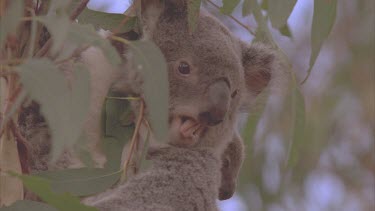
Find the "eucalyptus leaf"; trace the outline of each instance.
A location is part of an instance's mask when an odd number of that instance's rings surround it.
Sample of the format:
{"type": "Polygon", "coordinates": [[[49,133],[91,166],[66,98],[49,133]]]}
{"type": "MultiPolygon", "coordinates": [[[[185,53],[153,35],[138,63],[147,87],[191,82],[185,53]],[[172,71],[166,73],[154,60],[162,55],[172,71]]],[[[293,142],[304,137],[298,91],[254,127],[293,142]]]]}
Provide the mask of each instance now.
{"type": "Polygon", "coordinates": [[[100,47],[103,52],[103,53],[107,58],[113,65],[117,65],[121,63],[121,59],[118,53],[114,47],[112,46],[108,40],[101,37],[97,33],[92,25],[84,24],[86,25],[76,23],[72,23],[67,37],[67,41],[83,47],[84,46],[95,46],[100,47]]]}
{"type": "Polygon", "coordinates": [[[0,208],[0,211],[41,211],[58,211],[57,209],[47,204],[39,202],[26,200],[19,200],[11,205],[11,206],[0,208]]]}
{"type": "Polygon", "coordinates": [[[116,138],[121,140],[125,137],[128,132],[128,131],[124,129],[129,125],[127,123],[126,125],[122,119],[124,115],[129,117],[131,111],[128,100],[123,100],[110,98],[106,100],[105,105],[105,109],[106,113],[105,118],[106,118],[105,129],[105,136],[115,137],[116,138]]]}
{"type": "Polygon", "coordinates": [[[97,28],[101,28],[107,30],[113,30],[118,28],[126,18],[128,19],[125,24],[120,27],[116,32],[117,33],[123,33],[127,32],[131,30],[136,26],[137,18],[135,17],[128,17],[122,14],[118,14],[101,12],[92,10],[85,8],[82,13],[78,16],[78,22],[82,24],[92,24],[97,28]]]}
{"type": "Polygon", "coordinates": [[[18,200],[23,199],[23,187],[22,182],[18,179],[6,174],[6,172],[10,171],[18,173],[22,173],[21,166],[19,156],[18,154],[17,143],[13,134],[12,134],[7,129],[0,138],[0,198],[0,207],[4,205],[9,205],[18,200]]]}
{"type": "Polygon", "coordinates": [[[150,122],[157,139],[161,141],[166,141],[168,128],[169,89],[168,84],[168,78],[167,67],[164,56],[158,47],[153,43],[149,41],[136,41],[131,43],[131,50],[135,66],[136,69],[142,73],[144,80],[144,85],[143,90],[146,103],[149,113],[150,122]]]}
{"type": "Polygon", "coordinates": [[[51,171],[41,172],[34,175],[46,179],[50,182],[52,190],[57,193],[63,193],[67,192],[75,196],[86,196],[102,192],[106,190],[115,184],[118,180],[120,176],[120,172],[110,172],[106,169],[98,168],[81,168],[77,169],[68,169],[55,171],[51,171]]]}
{"type": "Polygon", "coordinates": [[[228,15],[232,14],[232,13],[237,6],[240,2],[240,0],[223,0],[223,5],[220,9],[221,13],[228,15]]]}
{"type": "Polygon", "coordinates": [[[21,20],[23,16],[24,8],[24,1],[20,1],[12,0],[14,1],[9,1],[9,3],[8,7],[4,10],[4,14],[2,14],[0,21],[0,50],[3,46],[3,44],[7,37],[9,33],[15,33],[18,25],[21,20]]]}
{"type": "Polygon", "coordinates": [[[74,210],[85,211],[97,211],[97,209],[93,207],[89,207],[80,203],[80,199],[68,193],[56,193],[52,191],[51,186],[49,181],[43,178],[38,177],[34,176],[19,175],[13,174],[17,177],[22,180],[26,188],[30,190],[40,197],[44,201],[50,205],[54,207],[60,211],[70,211],[74,210]]]}
{"type": "Polygon", "coordinates": [[[250,0],[244,0],[242,8],[242,16],[244,17],[250,15],[251,13],[250,0]]]}
{"type": "Polygon", "coordinates": [[[188,3],[188,21],[189,29],[190,33],[193,33],[197,27],[199,14],[200,12],[201,0],[189,0],[188,3]]]}
{"type": "Polygon", "coordinates": [[[287,164],[288,167],[292,167],[296,165],[297,162],[300,157],[300,147],[306,138],[305,136],[304,138],[305,132],[306,119],[305,114],[305,104],[303,95],[298,87],[297,82],[292,82],[291,89],[290,87],[289,97],[286,98],[287,101],[286,106],[290,107],[288,110],[292,113],[289,117],[290,121],[291,121],[289,138],[291,137],[289,144],[287,164]]]}
{"type": "Polygon", "coordinates": [[[50,13],[45,16],[41,16],[37,17],[37,21],[38,20],[44,24],[47,28],[50,34],[52,35],[51,38],[53,42],[53,47],[52,45],[51,51],[52,53],[56,53],[62,46],[68,34],[71,23],[68,14],[64,13],[54,14],[56,13],[50,13]]]}
{"type": "Polygon", "coordinates": [[[273,27],[278,29],[286,25],[289,17],[297,1],[298,0],[268,0],[268,5],[267,3],[268,9],[268,14],[273,27]]]}
{"type": "Polygon", "coordinates": [[[55,161],[63,150],[65,146],[70,146],[74,144],[81,134],[81,132],[88,108],[89,82],[88,73],[79,68],[75,68],[73,72],[75,79],[72,83],[72,89],[70,90],[65,76],[63,74],[52,62],[46,59],[32,59],[17,67],[18,72],[22,83],[32,98],[41,104],[41,110],[51,130],[52,142],[52,161],[55,161]]]}
{"type": "Polygon", "coordinates": [[[279,28],[279,32],[283,35],[287,37],[293,38],[292,35],[290,28],[288,24],[284,25],[283,27],[279,28]]]}
{"type": "Polygon", "coordinates": [[[304,83],[308,78],[310,74],[324,42],[330,33],[333,27],[336,18],[337,0],[314,0],[314,11],[312,24],[311,37],[311,53],[308,72],[306,77],[302,83],[304,83]]]}

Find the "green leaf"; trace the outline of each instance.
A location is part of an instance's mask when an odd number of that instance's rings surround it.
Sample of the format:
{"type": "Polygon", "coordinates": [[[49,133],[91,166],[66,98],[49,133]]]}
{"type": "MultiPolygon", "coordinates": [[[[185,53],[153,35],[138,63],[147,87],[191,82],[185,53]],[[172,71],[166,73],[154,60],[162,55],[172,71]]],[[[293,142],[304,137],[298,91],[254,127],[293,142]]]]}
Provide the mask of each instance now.
{"type": "Polygon", "coordinates": [[[279,32],[283,35],[287,37],[293,38],[292,37],[292,36],[290,28],[288,24],[284,25],[283,27],[279,28],[279,32]]]}
{"type": "Polygon", "coordinates": [[[44,201],[54,207],[60,211],[70,211],[74,210],[85,211],[95,211],[98,209],[91,207],[86,206],[81,204],[79,198],[75,197],[68,193],[56,193],[51,190],[51,186],[49,181],[45,179],[34,176],[19,175],[13,174],[15,176],[21,179],[26,187],[27,188],[32,191],[36,194],[44,201]]]}
{"type": "Polygon", "coordinates": [[[269,7],[268,6],[268,0],[263,0],[261,6],[262,10],[263,10],[267,11],[269,7]]]}
{"type": "MultiPolygon", "coordinates": [[[[106,120],[105,127],[105,136],[115,137],[116,138],[121,140],[125,137],[127,137],[128,131],[124,129],[130,126],[124,122],[122,118],[122,117],[127,116],[128,119],[130,117],[131,111],[128,100],[123,100],[110,98],[106,100],[105,107],[105,112],[106,110],[105,116],[106,120]]],[[[114,96],[112,93],[110,96],[114,96]]]]}
{"type": "Polygon", "coordinates": [[[336,18],[336,14],[337,0],[314,0],[314,12],[312,24],[311,37],[311,53],[308,72],[305,78],[302,83],[304,83],[308,78],[311,72],[316,60],[318,56],[323,43],[330,33],[333,27],[336,18]]]}
{"type": "Polygon", "coordinates": [[[78,22],[82,24],[92,24],[97,28],[101,28],[107,30],[112,30],[117,29],[125,18],[128,18],[127,22],[116,32],[118,33],[123,33],[127,32],[131,30],[136,26],[137,18],[135,17],[128,17],[122,14],[118,14],[108,13],[91,10],[87,8],[83,10],[83,11],[78,17],[78,22]]]}
{"type": "Polygon", "coordinates": [[[43,23],[47,28],[50,34],[52,35],[51,38],[53,42],[53,47],[52,45],[51,52],[53,53],[57,53],[61,48],[68,34],[71,23],[69,17],[66,13],[62,13],[56,14],[54,13],[50,13],[45,16],[41,16],[37,17],[37,20],[43,23]]]}
{"type": "Polygon", "coordinates": [[[297,0],[268,0],[268,14],[273,27],[278,29],[286,25],[287,24],[287,20],[292,12],[297,0]]]}
{"type": "Polygon", "coordinates": [[[305,114],[305,105],[304,98],[298,86],[296,81],[293,81],[290,90],[290,95],[286,98],[287,102],[286,101],[286,106],[290,107],[291,116],[289,116],[291,123],[290,128],[290,132],[289,136],[291,139],[289,145],[287,163],[287,167],[291,167],[295,166],[300,156],[299,155],[301,151],[299,150],[302,143],[303,143],[305,132],[306,119],[305,114]]]}
{"type": "Polygon", "coordinates": [[[228,15],[232,14],[232,13],[237,6],[240,2],[240,0],[223,0],[223,5],[220,9],[221,13],[228,15]]]}
{"type": "Polygon", "coordinates": [[[188,3],[188,22],[190,34],[194,32],[196,28],[198,23],[197,23],[200,11],[201,1],[202,0],[189,0],[188,3]]]}
{"type": "Polygon", "coordinates": [[[102,192],[106,190],[112,186],[117,182],[119,178],[121,173],[119,171],[111,172],[106,169],[100,168],[82,168],[78,169],[68,169],[55,171],[51,171],[41,172],[34,175],[46,179],[50,182],[52,190],[57,193],[63,193],[68,192],[75,196],[86,196],[102,192]]]}
{"type": "Polygon", "coordinates": [[[164,56],[158,47],[153,43],[149,41],[138,41],[134,42],[131,42],[131,51],[133,56],[135,67],[142,73],[144,80],[143,89],[146,103],[149,113],[150,122],[157,139],[161,141],[165,141],[167,137],[168,125],[169,92],[167,67],[164,56]]]}
{"type": "Polygon", "coordinates": [[[11,206],[0,208],[0,211],[41,211],[58,211],[56,208],[52,207],[47,204],[39,202],[26,200],[19,200],[11,205],[11,206]]]}
{"type": "Polygon", "coordinates": [[[72,88],[70,91],[69,89],[67,81],[61,70],[58,69],[53,63],[46,59],[33,59],[17,67],[20,77],[22,83],[32,98],[41,104],[41,110],[48,123],[51,130],[52,142],[52,160],[55,161],[66,145],[73,145],[77,140],[81,134],[81,132],[88,108],[89,102],[89,82],[88,73],[80,67],[74,69],[74,80],[72,83],[72,88]]]}
{"type": "Polygon", "coordinates": [[[72,23],[67,37],[68,42],[73,43],[79,46],[85,46],[90,45],[99,47],[102,49],[103,53],[107,58],[113,65],[117,65],[121,63],[121,59],[118,53],[114,47],[112,46],[108,40],[103,38],[99,36],[92,25],[83,25],[76,23],[72,23]]]}
{"type": "Polygon", "coordinates": [[[6,39],[8,34],[11,33],[15,33],[15,32],[20,21],[23,16],[24,6],[24,1],[20,1],[12,0],[14,1],[9,1],[9,5],[8,6],[5,10],[4,14],[2,14],[0,21],[0,50],[3,46],[3,43],[6,39]]]}
{"type": "Polygon", "coordinates": [[[8,205],[18,200],[23,199],[24,192],[22,182],[17,178],[15,178],[5,173],[10,171],[18,173],[22,172],[18,151],[17,144],[16,140],[13,134],[9,130],[5,130],[0,139],[0,198],[0,207],[4,205],[8,205]]]}
{"type": "Polygon", "coordinates": [[[250,15],[251,13],[250,0],[244,0],[242,8],[242,16],[244,17],[250,15]]]}

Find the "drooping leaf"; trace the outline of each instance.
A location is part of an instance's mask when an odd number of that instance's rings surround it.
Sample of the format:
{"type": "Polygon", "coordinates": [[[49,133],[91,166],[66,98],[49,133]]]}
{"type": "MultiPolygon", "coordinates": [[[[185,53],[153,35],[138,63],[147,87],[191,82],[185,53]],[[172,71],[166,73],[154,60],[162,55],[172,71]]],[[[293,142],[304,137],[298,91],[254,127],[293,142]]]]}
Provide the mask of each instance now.
{"type": "Polygon", "coordinates": [[[0,198],[0,207],[4,205],[9,205],[13,203],[18,200],[23,200],[23,188],[22,181],[7,174],[8,171],[14,171],[12,172],[22,173],[21,166],[19,156],[18,154],[17,143],[14,136],[9,131],[5,131],[3,135],[0,138],[0,198]]]}
{"type": "Polygon", "coordinates": [[[117,65],[121,63],[121,59],[118,53],[114,47],[112,46],[108,40],[101,37],[97,33],[92,25],[85,25],[76,23],[72,23],[69,32],[67,36],[67,40],[68,42],[73,43],[79,46],[85,46],[90,45],[98,47],[102,49],[103,53],[107,58],[113,65],[117,65]]]}
{"type": "Polygon", "coordinates": [[[243,17],[247,16],[251,14],[250,0],[244,0],[242,8],[242,15],[243,17]]]}
{"type": "Polygon", "coordinates": [[[231,14],[240,2],[240,0],[223,0],[223,5],[220,9],[221,13],[228,15],[231,14]]]}
{"type": "Polygon", "coordinates": [[[201,1],[202,0],[189,0],[188,3],[188,22],[190,34],[194,32],[196,28],[198,23],[197,23],[200,11],[201,1]]]}
{"type": "Polygon", "coordinates": [[[330,33],[333,27],[336,18],[336,14],[337,0],[314,0],[314,11],[312,24],[311,37],[311,53],[308,72],[306,77],[302,83],[304,83],[308,78],[318,56],[323,43],[330,33]]]}
{"type": "MultiPolygon", "coordinates": [[[[72,138],[77,140],[81,134],[82,127],[86,118],[88,111],[90,100],[90,73],[82,63],[75,63],[73,66],[73,71],[74,76],[73,81],[71,84],[71,92],[70,90],[71,98],[71,116],[70,121],[74,126],[69,133],[73,134],[77,134],[72,138]]],[[[74,143],[73,139],[72,141],[70,145],[74,143]]]]}
{"type": "Polygon", "coordinates": [[[262,2],[261,6],[262,10],[266,10],[267,12],[268,8],[268,0],[262,0],[262,2]]]}
{"type": "Polygon", "coordinates": [[[8,34],[10,33],[14,33],[15,32],[20,21],[23,16],[24,6],[24,1],[9,1],[9,5],[6,9],[4,14],[2,14],[0,21],[0,50],[3,46],[3,42],[6,40],[8,34]]]}
{"type": "Polygon", "coordinates": [[[81,134],[81,131],[88,107],[89,85],[88,73],[79,68],[74,70],[73,74],[75,79],[72,83],[72,90],[69,90],[68,84],[66,78],[58,68],[53,63],[46,59],[33,59],[17,67],[18,72],[22,83],[32,98],[41,104],[41,110],[48,123],[51,130],[52,142],[52,160],[55,161],[65,147],[63,146],[72,146],[81,134]]]}
{"type": "Polygon", "coordinates": [[[93,207],[89,207],[85,205],[81,204],[79,198],[75,197],[68,193],[56,193],[52,191],[51,186],[49,181],[43,178],[31,176],[12,174],[22,180],[26,188],[30,190],[40,197],[44,201],[50,205],[54,207],[60,211],[70,211],[74,210],[87,211],[97,211],[97,209],[93,207]]]}
{"type": "Polygon", "coordinates": [[[268,14],[273,27],[277,29],[281,28],[287,24],[287,20],[292,12],[297,0],[268,0],[268,14]]]}
{"type": "Polygon", "coordinates": [[[57,209],[47,204],[39,202],[26,200],[20,200],[7,207],[0,208],[0,211],[41,211],[58,211],[57,209]]]}
{"type": "MultiPolygon", "coordinates": [[[[124,122],[122,117],[127,116],[129,116],[124,118],[129,120],[131,112],[131,111],[128,100],[123,100],[111,98],[106,99],[105,108],[105,116],[106,120],[105,127],[105,136],[115,137],[116,138],[122,140],[127,135],[128,131],[124,129],[128,126],[130,126],[125,122],[124,122]]],[[[112,94],[111,94],[110,96],[116,96],[112,94]]]]}
{"type": "Polygon", "coordinates": [[[117,33],[123,33],[127,32],[131,30],[135,27],[137,21],[137,17],[128,17],[122,14],[118,14],[108,13],[91,10],[87,8],[83,10],[83,11],[78,17],[78,22],[82,24],[93,24],[95,27],[100,28],[107,30],[112,30],[117,29],[118,25],[119,27],[121,23],[126,17],[128,19],[124,25],[120,27],[117,33]]]}
{"type": "Polygon", "coordinates": [[[45,16],[40,16],[36,18],[45,25],[52,36],[51,37],[53,44],[51,50],[52,53],[56,53],[62,46],[68,34],[71,23],[68,14],[64,13],[54,14],[56,13],[50,13],[45,16]]]}
{"type": "Polygon", "coordinates": [[[106,190],[116,183],[120,176],[120,172],[110,172],[106,169],[100,168],[82,168],[78,169],[69,169],[53,171],[48,171],[39,173],[35,175],[46,179],[50,182],[52,190],[57,193],[63,193],[67,192],[75,196],[86,196],[102,192],[106,190]]]}
{"type": "Polygon", "coordinates": [[[283,35],[287,37],[288,37],[292,38],[292,34],[290,28],[288,24],[284,25],[283,27],[279,28],[279,32],[283,35]]]}
{"type": "Polygon", "coordinates": [[[142,73],[144,80],[144,87],[143,87],[146,104],[149,112],[150,122],[157,139],[165,142],[168,128],[168,110],[169,96],[168,79],[167,68],[164,56],[158,47],[153,43],[149,41],[137,41],[130,44],[136,69],[142,73]]]}
{"type": "Polygon", "coordinates": [[[300,90],[296,81],[293,81],[289,93],[289,97],[286,98],[286,106],[291,107],[287,109],[292,113],[289,117],[291,122],[290,127],[290,132],[289,137],[291,138],[289,143],[287,159],[287,167],[291,167],[295,166],[297,161],[301,157],[298,155],[302,152],[299,149],[301,144],[304,142],[305,128],[306,123],[305,110],[305,105],[304,98],[300,90]]]}
{"type": "Polygon", "coordinates": [[[262,11],[260,5],[259,5],[257,0],[248,0],[254,17],[258,25],[257,32],[256,30],[256,35],[254,41],[260,41],[268,44],[272,46],[273,47],[277,47],[277,46],[274,41],[271,33],[268,27],[266,19],[262,13],[262,11]]]}

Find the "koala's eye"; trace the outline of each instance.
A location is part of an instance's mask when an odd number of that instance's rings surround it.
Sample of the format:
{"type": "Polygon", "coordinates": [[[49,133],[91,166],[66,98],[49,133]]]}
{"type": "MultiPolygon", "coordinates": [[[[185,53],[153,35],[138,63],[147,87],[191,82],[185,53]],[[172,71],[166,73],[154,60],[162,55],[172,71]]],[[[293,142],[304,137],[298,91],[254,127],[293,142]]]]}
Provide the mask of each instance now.
{"type": "Polygon", "coordinates": [[[190,74],[190,68],[189,64],[185,62],[181,62],[178,67],[179,74],[180,73],[184,75],[186,75],[190,74]]]}

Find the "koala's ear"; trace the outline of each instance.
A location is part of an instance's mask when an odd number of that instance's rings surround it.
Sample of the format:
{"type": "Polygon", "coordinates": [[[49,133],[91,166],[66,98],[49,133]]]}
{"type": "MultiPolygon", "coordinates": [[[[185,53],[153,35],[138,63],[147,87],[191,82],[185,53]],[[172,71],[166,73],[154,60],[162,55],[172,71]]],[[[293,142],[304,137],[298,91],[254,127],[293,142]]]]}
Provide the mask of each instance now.
{"type": "Polygon", "coordinates": [[[243,106],[245,110],[247,106],[251,104],[251,100],[255,98],[269,83],[274,72],[277,67],[277,60],[275,51],[269,47],[263,44],[258,43],[254,44],[247,44],[241,41],[242,57],[242,61],[244,69],[245,84],[247,92],[245,98],[246,98],[243,106]]]}

